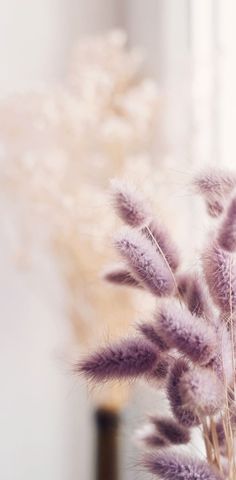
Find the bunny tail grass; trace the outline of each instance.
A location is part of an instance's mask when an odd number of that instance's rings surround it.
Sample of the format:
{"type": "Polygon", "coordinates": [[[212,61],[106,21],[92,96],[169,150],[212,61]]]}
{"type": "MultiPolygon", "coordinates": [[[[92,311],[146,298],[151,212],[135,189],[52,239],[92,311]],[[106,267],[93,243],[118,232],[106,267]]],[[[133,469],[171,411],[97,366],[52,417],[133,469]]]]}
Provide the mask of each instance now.
{"type": "Polygon", "coordinates": [[[148,471],[154,475],[158,475],[163,480],[223,480],[223,477],[219,474],[205,462],[183,454],[176,454],[176,452],[164,451],[156,453],[151,453],[146,455],[143,460],[143,465],[148,471]]]}
{"type": "Polygon", "coordinates": [[[135,378],[149,372],[155,365],[159,357],[157,350],[152,347],[149,342],[142,339],[135,338],[131,339],[124,339],[119,343],[106,347],[92,354],[80,362],[78,366],[78,371],[85,375],[89,379],[93,381],[105,381],[115,379],[124,379],[135,378]]]}
{"type": "Polygon", "coordinates": [[[175,289],[175,285],[173,277],[162,257],[156,250],[154,246],[139,232],[129,229],[123,229],[115,240],[115,246],[119,253],[127,262],[129,267],[137,279],[154,295],[162,297],[171,295],[175,289]]]}

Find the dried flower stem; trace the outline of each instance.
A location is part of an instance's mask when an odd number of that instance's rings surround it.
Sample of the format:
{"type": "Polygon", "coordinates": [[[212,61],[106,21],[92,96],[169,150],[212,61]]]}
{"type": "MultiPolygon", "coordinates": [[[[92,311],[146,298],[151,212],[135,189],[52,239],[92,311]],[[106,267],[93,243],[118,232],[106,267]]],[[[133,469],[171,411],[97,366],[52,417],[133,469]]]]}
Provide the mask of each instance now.
{"type": "Polygon", "coordinates": [[[208,462],[211,463],[213,463],[212,452],[212,444],[210,438],[209,431],[207,423],[207,420],[204,418],[202,418],[201,421],[203,432],[203,437],[205,445],[206,453],[208,462]]]}
{"type": "Polygon", "coordinates": [[[221,472],[221,463],[220,454],[219,443],[217,434],[215,420],[211,416],[210,421],[210,426],[212,439],[213,447],[215,455],[215,458],[217,466],[221,472]]]}
{"type": "Polygon", "coordinates": [[[148,233],[148,234],[152,239],[154,243],[161,255],[167,267],[170,272],[174,282],[176,290],[177,295],[179,299],[180,303],[182,303],[182,300],[178,289],[178,285],[176,280],[175,275],[164,253],[157,241],[153,235],[150,229],[146,224],[144,227],[148,233]]]}

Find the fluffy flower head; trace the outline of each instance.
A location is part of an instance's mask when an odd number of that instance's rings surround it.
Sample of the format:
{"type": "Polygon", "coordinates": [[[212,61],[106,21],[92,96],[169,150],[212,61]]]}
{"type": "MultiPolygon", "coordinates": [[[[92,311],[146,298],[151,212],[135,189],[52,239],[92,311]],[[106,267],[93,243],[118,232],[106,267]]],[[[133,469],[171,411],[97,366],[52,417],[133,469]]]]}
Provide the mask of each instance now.
{"type": "Polygon", "coordinates": [[[83,374],[89,379],[99,381],[103,381],[115,379],[120,379],[135,378],[148,372],[153,368],[157,361],[159,356],[157,350],[151,347],[150,343],[142,339],[135,338],[131,339],[124,339],[119,343],[106,347],[92,354],[80,362],[78,369],[83,374]]]}
{"type": "Polygon", "coordinates": [[[166,480],[223,480],[223,477],[210,467],[206,462],[183,455],[179,455],[174,452],[149,453],[142,462],[149,472],[155,475],[159,475],[161,479],[166,480]]]}
{"type": "Polygon", "coordinates": [[[235,252],[236,250],[236,197],[234,197],[231,201],[227,210],[225,217],[223,221],[219,232],[218,239],[219,246],[228,251],[229,252],[235,252]]]}
{"type": "Polygon", "coordinates": [[[206,324],[202,319],[192,316],[190,312],[180,306],[177,302],[172,301],[171,303],[167,302],[159,307],[156,317],[159,332],[169,347],[178,349],[178,351],[186,355],[194,362],[204,365],[208,363],[213,357],[215,353],[217,338],[214,330],[211,326],[206,324]]]}
{"type": "Polygon", "coordinates": [[[181,378],[180,385],[181,398],[182,398],[185,405],[189,405],[197,411],[201,415],[214,415],[223,407],[225,395],[223,384],[214,372],[213,372],[208,369],[196,368],[183,374],[181,378]]]}
{"type": "Polygon", "coordinates": [[[148,219],[149,214],[144,201],[138,193],[135,188],[125,182],[114,179],[111,184],[112,188],[112,200],[115,210],[118,215],[123,221],[126,224],[132,227],[139,227],[146,223],[148,219]]]}
{"type": "Polygon", "coordinates": [[[212,298],[215,304],[225,313],[229,313],[235,310],[236,306],[236,263],[234,257],[228,252],[222,249],[216,241],[209,245],[203,255],[203,268],[206,281],[212,298]]]}
{"type": "Polygon", "coordinates": [[[171,273],[161,255],[156,250],[154,246],[139,232],[129,229],[123,229],[115,240],[115,246],[119,253],[127,262],[129,267],[137,280],[138,280],[153,294],[161,297],[170,295],[174,291],[175,285],[171,273]]]}

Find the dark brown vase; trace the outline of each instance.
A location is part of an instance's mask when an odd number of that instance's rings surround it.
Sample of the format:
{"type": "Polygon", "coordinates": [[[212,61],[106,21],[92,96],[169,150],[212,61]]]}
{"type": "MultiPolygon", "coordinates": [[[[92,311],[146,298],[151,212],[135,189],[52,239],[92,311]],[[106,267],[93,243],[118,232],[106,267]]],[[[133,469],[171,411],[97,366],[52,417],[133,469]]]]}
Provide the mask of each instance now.
{"type": "Polygon", "coordinates": [[[100,408],[95,411],[95,416],[97,436],[96,440],[97,444],[96,453],[97,451],[96,468],[96,480],[118,480],[119,476],[118,442],[119,444],[118,433],[120,420],[119,415],[115,410],[104,408],[100,408]]]}

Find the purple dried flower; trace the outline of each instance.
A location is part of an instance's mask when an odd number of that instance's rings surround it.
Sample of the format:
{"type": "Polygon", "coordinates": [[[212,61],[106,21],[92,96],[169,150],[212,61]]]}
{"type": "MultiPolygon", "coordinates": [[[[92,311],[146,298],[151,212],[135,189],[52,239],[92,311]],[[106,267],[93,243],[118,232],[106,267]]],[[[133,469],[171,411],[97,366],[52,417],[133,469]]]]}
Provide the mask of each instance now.
{"type": "Polygon", "coordinates": [[[222,224],[220,230],[218,237],[218,242],[220,247],[230,252],[235,252],[236,250],[236,197],[234,197],[231,201],[227,210],[226,215],[222,224]]]}
{"type": "Polygon", "coordinates": [[[148,219],[149,214],[144,201],[134,188],[130,185],[116,179],[112,181],[112,194],[113,204],[116,211],[119,217],[128,225],[132,227],[139,227],[146,223],[148,219]]]}
{"type": "Polygon", "coordinates": [[[167,441],[156,434],[154,433],[152,434],[147,435],[142,439],[146,447],[150,448],[167,447],[168,445],[167,441]]]}
{"type": "Polygon", "coordinates": [[[136,431],[136,433],[135,438],[142,443],[145,447],[149,448],[153,448],[168,447],[169,445],[167,441],[159,435],[158,434],[155,427],[151,423],[147,423],[140,429],[136,431]]]}
{"type": "Polygon", "coordinates": [[[135,287],[139,288],[143,288],[140,284],[126,268],[115,266],[117,267],[112,267],[104,273],[104,279],[109,282],[118,285],[135,287]]]}
{"type": "Polygon", "coordinates": [[[158,252],[160,251],[156,245],[157,243],[164,255],[172,271],[176,271],[178,267],[180,262],[179,255],[177,248],[174,244],[169,233],[165,227],[160,223],[159,224],[156,220],[149,223],[148,228],[143,228],[143,232],[152,243],[156,247],[158,252]]]}
{"type": "Polygon", "coordinates": [[[209,308],[207,300],[207,295],[205,289],[204,291],[203,283],[200,279],[195,276],[192,279],[191,285],[189,287],[187,297],[187,301],[188,307],[191,313],[199,317],[205,316],[209,316],[209,308]]]}
{"type": "Polygon", "coordinates": [[[221,199],[218,199],[215,198],[211,199],[207,199],[206,202],[207,212],[211,217],[216,218],[220,216],[223,213],[225,205],[225,201],[221,199]]]}
{"type": "Polygon", "coordinates": [[[184,300],[190,312],[195,315],[199,317],[204,317],[208,319],[211,315],[210,305],[209,307],[208,293],[202,279],[198,276],[189,274],[181,274],[178,278],[178,289],[180,294],[184,300]]]}
{"type": "Polygon", "coordinates": [[[220,196],[224,197],[232,192],[232,191],[236,185],[236,175],[232,172],[214,168],[215,169],[208,169],[204,171],[193,179],[193,184],[196,188],[197,192],[202,194],[211,196],[216,194],[220,196]]]}
{"type": "Polygon", "coordinates": [[[169,442],[174,445],[187,444],[190,440],[191,436],[190,435],[189,429],[186,428],[181,425],[174,420],[170,418],[165,418],[151,417],[151,422],[154,424],[158,431],[161,436],[163,437],[169,442]]]}
{"type": "Polygon", "coordinates": [[[208,169],[208,170],[199,175],[194,179],[193,184],[195,187],[197,192],[203,195],[205,199],[209,215],[213,217],[217,217],[223,213],[224,209],[226,200],[236,185],[236,176],[231,172],[226,172],[222,170],[218,169],[208,169]]]}
{"type": "Polygon", "coordinates": [[[223,381],[230,386],[233,380],[233,372],[232,349],[232,345],[230,333],[227,328],[227,325],[223,324],[220,324],[217,329],[217,339],[218,337],[217,347],[214,358],[211,361],[208,366],[213,369],[213,371],[217,374],[221,381],[223,381]]]}
{"type": "Polygon", "coordinates": [[[156,386],[161,384],[166,378],[169,372],[170,368],[172,364],[172,359],[169,359],[171,358],[165,356],[161,356],[154,368],[151,371],[151,372],[146,375],[146,378],[148,382],[156,387],[156,386]]]}
{"type": "Polygon", "coordinates": [[[137,279],[141,281],[143,285],[155,295],[160,296],[167,296],[173,293],[175,287],[174,280],[168,268],[160,254],[156,250],[154,246],[139,232],[130,229],[126,229],[119,233],[121,234],[115,239],[115,245],[121,256],[127,261],[130,268],[137,279]]]}
{"type": "Polygon", "coordinates": [[[190,274],[182,273],[181,274],[177,276],[178,291],[182,298],[185,299],[188,290],[188,286],[192,279],[192,277],[190,274]]]}
{"type": "Polygon", "coordinates": [[[151,428],[143,438],[147,447],[152,448],[164,447],[168,450],[145,457],[143,464],[152,473],[165,480],[223,480],[223,475],[212,465],[219,465],[219,460],[228,461],[228,466],[221,464],[225,477],[235,475],[233,461],[235,425],[236,424],[235,395],[233,389],[234,372],[232,355],[233,349],[231,336],[235,335],[233,322],[236,318],[236,261],[233,254],[236,250],[236,196],[229,197],[236,186],[236,177],[221,171],[208,171],[193,181],[197,191],[204,196],[209,213],[216,217],[221,214],[230,198],[232,199],[221,225],[202,258],[204,282],[200,276],[193,273],[177,276],[177,281],[174,275],[180,264],[178,252],[165,228],[158,222],[152,220],[143,202],[133,190],[121,183],[113,183],[113,201],[118,214],[130,228],[123,230],[115,241],[115,245],[126,265],[110,270],[104,278],[113,283],[145,288],[158,297],[174,296],[172,302],[158,299],[158,310],[155,315],[153,323],[142,322],[136,327],[139,333],[139,337],[124,339],[115,344],[99,350],[78,364],[77,369],[91,380],[103,381],[117,379],[133,379],[141,377],[159,387],[164,385],[170,408],[174,418],[153,418],[151,428]],[[190,427],[203,426],[202,433],[206,448],[208,463],[169,451],[170,446],[190,443],[190,427]],[[225,434],[224,426],[230,418],[233,436],[225,434]],[[216,416],[216,422],[213,418],[204,420],[204,416],[216,416]],[[210,294],[215,304],[214,308],[209,298],[210,294]],[[218,437],[219,447],[214,443],[218,437]]]}
{"type": "Polygon", "coordinates": [[[224,388],[222,383],[216,375],[210,369],[196,368],[181,375],[180,386],[179,384],[181,398],[186,406],[191,405],[191,408],[195,409],[199,415],[215,415],[222,407],[224,403],[224,388]]]}
{"type": "Polygon", "coordinates": [[[150,343],[142,339],[134,338],[129,339],[127,338],[118,343],[99,350],[80,362],[78,369],[79,371],[91,380],[102,381],[117,379],[135,378],[148,372],[153,368],[159,357],[158,351],[152,347],[150,343]]]}
{"type": "Polygon", "coordinates": [[[187,363],[184,359],[178,359],[174,364],[169,374],[167,385],[167,395],[173,415],[178,421],[182,425],[188,428],[195,426],[200,424],[200,420],[194,411],[190,407],[186,407],[182,398],[181,393],[180,385],[181,379],[184,374],[189,371],[189,367],[187,363]]]}
{"type": "Polygon", "coordinates": [[[215,470],[209,466],[209,464],[198,459],[194,459],[183,454],[179,455],[174,452],[164,452],[147,454],[143,461],[143,464],[150,473],[160,476],[161,479],[166,480],[223,480],[223,477],[215,470]]]}
{"type": "Polygon", "coordinates": [[[214,356],[217,342],[216,334],[213,328],[201,319],[193,316],[187,310],[182,308],[180,305],[173,301],[173,303],[164,304],[160,307],[156,317],[157,319],[159,331],[169,347],[178,349],[182,353],[186,355],[194,362],[204,365],[208,363],[214,356]]]}
{"type": "Polygon", "coordinates": [[[138,323],[136,327],[139,332],[154,345],[158,347],[160,351],[164,351],[168,350],[169,347],[156,330],[155,325],[147,322],[143,322],[145,323],[138,323]]]}
{"type": "Polygon", "coordinates": [[[232,255],[221,248],[220,247],[217,242],[213,242],[207,249],[203,256],[203,268],[205,277],[213,300],[220,309],[226,313],[229,313],[235,310],[236,306],[236,264],[232,255]]]}

